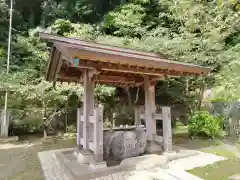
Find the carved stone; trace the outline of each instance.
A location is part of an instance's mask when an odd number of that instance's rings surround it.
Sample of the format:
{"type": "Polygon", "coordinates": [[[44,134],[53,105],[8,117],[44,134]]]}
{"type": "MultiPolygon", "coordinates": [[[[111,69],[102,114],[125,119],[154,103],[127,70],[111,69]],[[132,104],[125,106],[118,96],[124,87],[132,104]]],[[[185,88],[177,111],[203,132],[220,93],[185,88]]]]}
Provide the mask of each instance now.
{"type": "Polygon", "coordinates": [[[147,142],[147,138],[146,133],[144,129],[138,128],[136,130],[132,131],[124,131],[110,132],[106,132],[104,136],[104,159],[122,160],[131,157],[138,156],[145,153],[147,142]]]}

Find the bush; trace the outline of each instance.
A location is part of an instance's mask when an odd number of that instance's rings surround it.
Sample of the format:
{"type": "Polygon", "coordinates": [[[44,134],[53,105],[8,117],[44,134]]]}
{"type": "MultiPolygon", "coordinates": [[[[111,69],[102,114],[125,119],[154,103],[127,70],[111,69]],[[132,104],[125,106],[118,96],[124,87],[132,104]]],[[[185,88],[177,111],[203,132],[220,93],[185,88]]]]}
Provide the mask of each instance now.
{"type": "Polygon", "coordinates": [[[67,126],[67,132],[70,133],[76,133],[76,129],[77,129],[75,125],[69,125],[71,126],[67,126]]]}
{"type": "Polygon", "coordinates": [[[179,121],[176,121],[175,127],[176,126],[177,127],[181,127],[185,126],[183,122],[179,121]]]}
{"type": "Polygon", "coordinates": [[[205,111],[198,111],[200,112],[196,112],[191,118],[190,116],[189,124],[188,129],[189,127],[189,132],[190,136],[191,136],[198,137],[196,136],[204,137],[208,137],[213,138],[221,136],[222,132],[222,118],[217,116],[217,117],[212,116],[209,112],[205,111]]]}

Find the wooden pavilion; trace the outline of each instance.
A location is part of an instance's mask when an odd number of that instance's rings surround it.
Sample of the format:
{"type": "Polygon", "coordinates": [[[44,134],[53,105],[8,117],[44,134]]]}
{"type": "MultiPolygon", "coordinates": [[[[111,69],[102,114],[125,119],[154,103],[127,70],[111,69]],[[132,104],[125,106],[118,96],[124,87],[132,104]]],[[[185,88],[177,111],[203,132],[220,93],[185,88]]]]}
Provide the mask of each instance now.
{"type": "MultiPolygon", "coordinates": [[[[154,116],[155,110],[155,85],[157,81],[167,76],[191,76],[200,75],[208,73],[210,69],[195,65],[168,60],[164,56],[153,53],[145,52],[90,42],[77,39],[56,36],[44,33],[40,33],[41,38],[51,43],[52,45],[46,79],[54,82],[58,81],[82,83],[84,88],[83,105],[83,115],[79,114],[81,123],[78,123],[78,131],[77,133],[79,136],[77,144],[82,145],[83,150],[94,149],[94,157],[95,161],[102,161],[102,148],[103,144],[101,144],[103,131],[96,127],[93,132],[96,142],[93,146],[89,141],[92,135],[89,135],[89,129],[93,114],[98,112],[94,106],[94,84],[104,84],[123,87],[129,87],[143,86],[145,93],[145,97],[144,118],[146,122],[146,132],[148,141],[153,141],[156,133],[156,121],[154,116]]],[[[171,150],[171,123],[170,108],[167,108],[163,116],[163,131],[164,135],[163,139],[166,149],[164,150],[171,150]]],[[[100,122],[102,119],[100,116],[100,122]]]]}

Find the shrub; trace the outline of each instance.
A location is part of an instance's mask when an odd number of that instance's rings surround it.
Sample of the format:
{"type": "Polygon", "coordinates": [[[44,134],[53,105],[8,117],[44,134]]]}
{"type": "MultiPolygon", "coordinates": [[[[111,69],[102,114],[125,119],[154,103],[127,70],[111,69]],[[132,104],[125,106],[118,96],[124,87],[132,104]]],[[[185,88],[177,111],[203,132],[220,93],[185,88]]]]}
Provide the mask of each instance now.
{"type": "Polygon", "coordinates": [[[176,127],[181,127],[185,126],[183,122],[179,121],[176,121],[176,127]]]}
{"type": "Polygon", "coordinates": [[[188,129],[189,127],[189,132],[190,136],[192,136],[197,137],[195,136],[208,137],[213,138],[221,136],[222,132],[222,118],[217,116],[216,117],[212,116],[209,112],[205,111],[198,111],[200,112],[196,112],[189,120],[189,124],[188,129]]]}
{"type": "Polygon", "coordinates": [[[67,126],[67,132],[70,133],[76,133],[76,126],[74,125],[69,125],[71,126],[67,126]]]}

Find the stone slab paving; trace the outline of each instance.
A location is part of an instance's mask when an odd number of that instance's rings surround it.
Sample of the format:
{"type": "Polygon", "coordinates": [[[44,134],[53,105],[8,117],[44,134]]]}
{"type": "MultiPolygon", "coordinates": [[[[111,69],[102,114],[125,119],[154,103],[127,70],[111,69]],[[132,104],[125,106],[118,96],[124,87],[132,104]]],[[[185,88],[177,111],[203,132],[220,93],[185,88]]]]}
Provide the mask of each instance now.
{"type": "Polygon", "coordinates": [[[228,178],[230,180],[240,180],[240,174],[237,174],[228,178]]]}
{"type": "Polygon", "coordinates": [[[99,178],[91,179],[92,180],[202,180],[201,178],[194,176],[184,171],[177,170],[175,171],[168,169],[154,168],[150,170],[134,171],[125,171],[117,173],[112,174],[107,176],[104,176],[99,178]]]}
{"type": "Polygon", "coordinates": [[[160,169],[155,169],[155,168],[151,170],[137,171],[124,171],[116,173],[110,175],[97,178],[90,180],[142,180],[140,179],[147,180],[179,180],[179,179],[174,177],[160,169]]]}
{"type": "MultiPolygon", "coordinates": [[[[134,170],[125,170],[96,178],[90,180],[138,180],[142,179],[147,180],[201,180],[201,178],[195,176],[185,171],[186,170],[192,169],[196,167],[204,166],[210,164],[212,164],[218,161],[224,160],[226,158],[207,153],[199,152],[195,155],[184,158],[177,159],[169,162],[168,168],[164,168],[159,166],[154,166],[150,168],[145,168],[141,169],[137,168],[134,170]]],[[[40,152],[38,155],[41,162],[44,175],[46,180],[86,180],[84,179],[78,179],[76,174],[74,175],[73,171],[71,171],[64,165],[60,163],[56,151],[48,151],[44,152],[40,152]]],[[[74,164],[75,168],[75,172],[78,168],[78,171],[84,174],[84,170],[80,164],[74,164]]],[[[73,159],[68,157],[71,161],[73,159]]]]}
{"type": "Polygon", "coordinates": [[[195,176],[181,169],[173,169],[169,168],[171,169],[167,169],[164,171],[179,179],[180,180],[203,180],[202,178],[195,176]]]}
{"type": "Polygon", "coordinates": [[[186,170],[195,169],[193,168],[204,166],[215,163],[215,162],[225,160],[226,158],[212,154],[200,152],[196,155],[180,159],[174,160],[169,162],[169,167],[172,169],[179,169],[186,170]]]}
{"type": "Polygon", "coordinates": [[[46,180],[75,180],[75,178],[69,172],[69,171],[60,164],[56,156],[54,151],[46,151],[42,152],[39,152],[38,155],[39,158],[41,163],[44,176],[46,180]]]}

